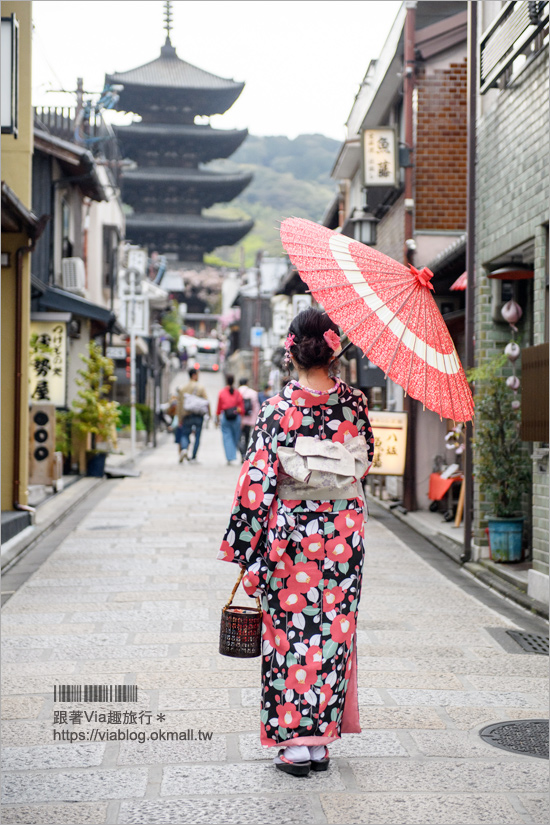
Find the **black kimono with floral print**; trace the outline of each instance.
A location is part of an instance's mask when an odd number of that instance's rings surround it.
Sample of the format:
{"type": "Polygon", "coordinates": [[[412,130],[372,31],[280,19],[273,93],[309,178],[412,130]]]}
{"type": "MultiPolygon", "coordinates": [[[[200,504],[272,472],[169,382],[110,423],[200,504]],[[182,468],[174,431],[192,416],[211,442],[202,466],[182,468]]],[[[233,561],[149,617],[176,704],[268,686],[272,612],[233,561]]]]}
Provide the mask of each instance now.
{"type": "Polygon", "coordinates": [[[297,437],[317,435],[343,443],[357,435],[364,435],[372,462],[373,440],[364,393],[341,383],[319,396],[291,381],[279,394],[263,403],[237,484],[230,521],[218,557],[247,567],[243,583],[248,594],[261,596],[263,610],[261,744],[327,744],[346,732],[359,732],[355,663],[355,631],[363,565],[364,504],[362,498],[325,501],[284,500],[277,497],[278,446],[294,446],[297,437]]]}

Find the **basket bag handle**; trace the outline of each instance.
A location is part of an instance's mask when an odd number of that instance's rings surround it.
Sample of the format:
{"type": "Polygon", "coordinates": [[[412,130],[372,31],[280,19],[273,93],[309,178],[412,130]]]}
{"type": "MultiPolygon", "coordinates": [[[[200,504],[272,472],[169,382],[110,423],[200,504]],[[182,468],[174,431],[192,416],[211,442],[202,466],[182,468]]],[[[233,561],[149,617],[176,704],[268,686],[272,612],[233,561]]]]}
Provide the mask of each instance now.
{"type": "MultiPolygon", "coordinates": [[[[234,586],[227,604],[223,607],[222,612],[225,612],[231,605],[245,572],[246,568],[242,567],[237,580],[234,586]]],[[[258,597],[255,597],[257,608],[259,612],[262,612],[260,601],[258,597]]]]}

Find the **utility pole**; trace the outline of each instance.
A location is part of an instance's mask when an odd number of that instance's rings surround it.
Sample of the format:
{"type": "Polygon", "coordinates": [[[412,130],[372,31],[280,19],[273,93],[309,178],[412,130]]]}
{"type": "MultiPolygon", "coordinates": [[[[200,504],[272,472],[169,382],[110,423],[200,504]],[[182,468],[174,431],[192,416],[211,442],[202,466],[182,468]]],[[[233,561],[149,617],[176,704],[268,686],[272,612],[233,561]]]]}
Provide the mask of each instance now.
{"type": "Polygon", "coordinates": [[[76,101],[76,119],[78,123],[78,117],[83,108],[83,78],[77,78],[76,101]]]}
{"type": "Polygon", "coordinates": [[[136,349],[135,343],[136,311],[135,301],[136,293],[136,278],[140,277],[138,271],[132,268],[129,272],[129,284],[130,288],[129,303],[129,311],[128,316],[130,320],[129,326],[130,340],[130,419],[131,441],[131,455],[135,458],[136,442],[136,349]]]}
{"type": "Polygon", "coordinates": [[[133,245],[126,248],[125,272],[124,277],[120,279],[120,295],[124,308],[125,325],[128,330],[130,338],[130,420],[131,454],[135,458],[136,433],[136,335],[149,334],[145,327],[148,317],[148,310],[147,303],[142,294],[141,282],[145,275],[147,266],[147,251],[133,245]]]}
{"type": "MultiPolygon", "coordinates": [[[[413,248],[414,218],[414,206],[413,173],[414,166],[413,127],[413,95],[415,79],[415,20],[417,3],[413,0],[406,0],[403,85],[404,89],[403,105],[404,109],[405,143],[412,159],[411,164],[405,168],[405,182],[404,201],[405,211],[404,226],[405,244],[403,254],[404,263],[409,264],[413,248]]],[[[408,396],[405,400],[405,408],[408,414],[408,427],[403,497],[405,509],[413,511],[417,510],[416,491],[416,424],[417,402],[408,396]]]]}
{"type": "MultiPolygon", "coordinates": [[[[261,264],[263,252],[259,251],[256,256],[256,290],[255,313],[255,328],[262,327],[261,308],[261,264]]],[[[253,346],[253,383],[254,389],[259,390],[260,354],[261,348],[258,341],[258,345],[253,346]]]]}
{"type": "MultiPolygon", "coordinates": [[[[465,366],[467,370],[474,367],[474,347],[475,325],[474,321],[475,303],[474,299],[475,281],[475,209],[476,187],[475,162],[476,156],[476,114],[477,92],[477,2],[468,2],[468,58],[467,91],[468,103],[467,126],[467,228],[466,266],[467,276],[465,326],[465,366]]],[[[471,559],[473,500],[474,489],[473,474],[472,420],[465,423],[464,480],[464,552],[461,558],[462,563],[471,559]]]]}

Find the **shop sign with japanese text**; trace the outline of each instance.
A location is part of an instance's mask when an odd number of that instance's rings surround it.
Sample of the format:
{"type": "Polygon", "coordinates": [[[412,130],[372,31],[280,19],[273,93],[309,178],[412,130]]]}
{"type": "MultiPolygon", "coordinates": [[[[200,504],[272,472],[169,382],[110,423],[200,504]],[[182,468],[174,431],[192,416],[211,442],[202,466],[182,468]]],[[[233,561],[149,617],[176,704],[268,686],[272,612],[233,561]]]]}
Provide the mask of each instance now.
{"type": "Polygon", "coordinates": [[[66,407],[67,342],[66,329],[66,323],[58,321],[31,321],[30,330],[31,334],[30,357],[30,396],[32,401],[36,403],[45,402],[53,403],[56,407],[66,407]]]}
{"type": "Polygon", "coordinates": [[[369,416],[374,438],[374,451],[373,462],[370,475],[383,475],[402,476],[404,472],[407,437],[407,412],[370,411],[369,416]]]}
{"type": "Polygon", "coordinates": [[[394,129],[390,127],[385,128],[367,129],[362,133],[364,183],[368,187],[384,186],[389,187],[398,186],[398,169],[396,147],[396,134],[394,129]]]}

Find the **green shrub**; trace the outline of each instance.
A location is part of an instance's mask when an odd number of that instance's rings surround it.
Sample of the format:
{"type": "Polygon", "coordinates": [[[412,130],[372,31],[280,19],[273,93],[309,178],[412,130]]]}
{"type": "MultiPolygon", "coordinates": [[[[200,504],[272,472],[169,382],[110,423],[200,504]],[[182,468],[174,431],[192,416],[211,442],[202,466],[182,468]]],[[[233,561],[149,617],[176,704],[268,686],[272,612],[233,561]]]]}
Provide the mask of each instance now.
{"type": "Polygon", "coordinates": [[[64,457],[68,457],[71,453],[71,431],[73,415],[72,411],[66,411],[56,410],[56,437],[55,452],[62,452],[64,457]]]}
{"type": "Polygon", "coordinates": [[[502,518],[514,517],[521,512],[522,497],[529,487],[531,480],[530,464],[525,454],[519,431],[521,415],[519,410],[511,407],[515,396],[506,384],[506,379],[502,373],[507,361],[506,355],[498,355],[482,365],[468,371],[468,381],[475,381],[475,410],[474,429],[475,475],[493,509],[492,515],[502,518]]]}
{"type": "Polygon", "coordinates": [[[80,358],[84,363],[84,367],[78,371],[79,378],[76,382],[80,389],[72,403],[74,415],[73,419],[74,425],[82,435],[92,434],[92,449],[95,450],[96,437],[110,445],[113,429],[117,426],[119,415],[119,403],[107,398],[112,388],[112,383],[116,380],[113,361],[109,358],[103,356],[101,347],[94,341],[90,341],[88,347],[88,355],[81,354],[80,358]]]}
{"type": "Polygon", "coordinates": [[[136,414],[139,412],[140,415],[145,428],[148,434],[152,433],[153,429],[153,411],[148,405],[144,404],[136,404],[136,414]]]}
{"type": "MultiPolygon", "coordinates": [[[[124,405],[119,406],[120,418],[117,427],[118,430],[122,430],[129,429],[131,425],[130,422],[130,406],[124,405]]],[[[136,431],[145,431],[146,429],[140,411],[137,407],[145,405],[136,405],[136,431]]]]}

